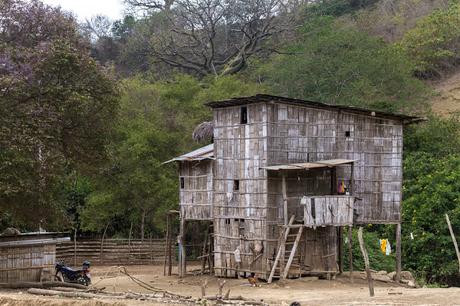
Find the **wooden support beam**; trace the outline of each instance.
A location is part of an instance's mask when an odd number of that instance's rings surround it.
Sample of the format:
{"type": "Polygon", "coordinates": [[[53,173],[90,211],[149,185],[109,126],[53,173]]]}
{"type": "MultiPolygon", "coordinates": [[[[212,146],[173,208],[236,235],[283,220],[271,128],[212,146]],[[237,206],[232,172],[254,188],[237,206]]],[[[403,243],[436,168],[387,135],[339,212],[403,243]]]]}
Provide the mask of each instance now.
{"type": "Polygon", "coordinates": [[[298,231],[293,247],[292,247],[290,255],[283,274],[282,277],[282,279],[286,279],[291,265],[296,252],[297,247],[301,237],[303,231],[303,227],[300,227],[298,231]]]}
{"type": "Polygon", "coordinates": [[[369,265],[369,259],[367,251],[365,247],[364,241],[363,238],[363,229],[361,226],[358,231],[358,238],[361,251],[362,254],[364,259],[365,266],[367,278],[369,289],[370,296],[373,297],[374,295],[374,290],[373,281],[369,265]]]}
{"type": "Polygon", "coordinates": [[[351,283],[353,283],[353,261],[352,242],[352,225],[350,225],[348,229],[348,234],[349,246],[348,250],[349,264],[349,269],[350,275],[349,275],[351,283]]]}
{"type": "Polygon", "coordinates": [[[338,228],[338,247],[339,245],[338,251],[339,263],[338,261],[339,267],[339,273],[342,274],[343,272],[343,250],[343,228],[344,227],[340,226],[338,228]]]}
{"type": "MultiPolygon", "coordinates": [[[[285,244],[287,238],[289,234],[290,229],[289,226],[288,226],[284,228],[284,234],[281,238],[280,244],[277,255],[273,264],[271,272],[267,281],[267,283],[271,283],[275,273],[275,271],[281,256],[285,257],[284,256],[284,252],[285,244]]],[[[295,216],[293,215],[289,221],[289,225],[290,225],[294,222],[295,216]]],[[[282,270],[280,266],[280,268],[280,274],[282,270]]]]}
{"type": "Polygon", "coordinates": [[[448,226],[453,242],[457,257],[459,265],[459,274],[460,272],[460,253],[458,245],[452,228],[448,214],[445,214],[446,219],[448,226]]]}
{"type": "Polygon", "coordinates": [[[178,239],[179,245],[179,260],[178,264],[179,272],[179,277],[181,278],[185,277],[186,273],[185,258],[186,257],[185,250],[185,244],[184,246],[185,241],[184,237],[185,233],[185,220],[181,215],[180,222],[180,230],[178,239]]]}
{"type": "Polygon", "coordinates": [[[284,219],[284,225],[287,225],[288,223],[288,218],[287,193],[286,182],[286,178],[284,174],[282,176],[282,191],[283,201],[284,219]]]}
{"type": "Polygon", "coordinates": [[[396,227],[396,271],[395,280],[398,284],[400,282],[401,276],[401,225],[399,222],[396,227]]]}
{"type": "Polygon", "coordinates": [[[350,176],[350,180],[349,193],[350,195],[354,195],[354,163],[351,163],[351,167],[350,172],[351,170],[350,176]]]}

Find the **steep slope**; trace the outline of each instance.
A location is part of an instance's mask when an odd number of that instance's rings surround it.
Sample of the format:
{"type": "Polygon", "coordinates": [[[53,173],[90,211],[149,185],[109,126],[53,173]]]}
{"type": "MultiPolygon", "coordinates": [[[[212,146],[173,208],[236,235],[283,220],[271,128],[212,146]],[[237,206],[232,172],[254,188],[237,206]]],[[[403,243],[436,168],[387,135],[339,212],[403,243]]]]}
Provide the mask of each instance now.
{"type": "Polygon", "coordinates": [[[432,84],[437,94],[433,98],[431,103],[432,111],[437,114],[444,116],[448,116],[460,112],[460,70],[447,78],[436,82],[432,84]]]}

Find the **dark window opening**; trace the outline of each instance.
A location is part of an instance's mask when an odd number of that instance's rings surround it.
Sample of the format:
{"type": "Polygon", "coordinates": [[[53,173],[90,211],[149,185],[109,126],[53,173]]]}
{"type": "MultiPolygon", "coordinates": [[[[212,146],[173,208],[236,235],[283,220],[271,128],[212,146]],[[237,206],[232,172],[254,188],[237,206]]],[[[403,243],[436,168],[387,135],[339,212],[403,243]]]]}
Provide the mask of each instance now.
{"type": "Polygon", "coordinates": [[[230,223],[230,219],[225,219],[225,224],[229,225],[230,223]]]}
{"type": "Polygon", "coordinates": [[[242,219],[235,219],[235,221],[239,221],[238,224],[238,228],[239,236],[244,236],[245,234],[245,225],[244,221],[246,220],[242,219]]]}
{"type": "Polygon", "coordinates": [[[239,191],[240,186],[239,185],[239,180],[234,180],[233,189],[235,191],[239,191]]]}
{"type": "Polygon", "coordinates": [[[242,124],[246,124],[248,123],[247,108],[248,107],[245,106],[241,107],[240,122],[242,124]]]}
{"type": "Polygon", "coordinates": [[[180,180],[180,188],[183,189],[185,188],[185,181],[184,177],[181,177],[180,180]]]}
{"type": "Polygon", "coordinates": [[[350,131],[346,131],[345,133],[345,137],[348,137],[346,138],[351,137],[351,132],[350,131]]]}

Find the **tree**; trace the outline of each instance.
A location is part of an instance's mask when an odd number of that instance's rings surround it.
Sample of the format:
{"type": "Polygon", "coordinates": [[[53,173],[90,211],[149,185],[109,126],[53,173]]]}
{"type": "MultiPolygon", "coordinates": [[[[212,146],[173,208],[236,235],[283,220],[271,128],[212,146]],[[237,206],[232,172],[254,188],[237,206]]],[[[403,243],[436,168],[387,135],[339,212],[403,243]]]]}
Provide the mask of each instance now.
{"type": "Polygon", "coordinates": [[[217,79],[211,78],[200,81],[190,76],[178,75],[172,81],[151,83],[135,77],[125,81],[120,110],[120,116],[115,123],[116,133],[109,147],[110,162],[101,170],[101,174],[94,180],[94,190],[89,197],[89,202],[82,214],[84,230],[101,231],[110,223],[113,232],[126,235],[126,226],[124,231],[121,225],[128,219],[135,225],[135,229],[141,238],[148,231],[156,234],[161,233],[165,225],[165,213],[171,209],[177,209],[178,201],[178,183],[177,170],[174,164],[162,165],[163,162],[200,146],[192,141],[192,132],[195,126],[211,117],[211,113],[203,104],[207,101],[254,94],[264,90],[260,85],[238,79],[236,76],[228,76],[217,79]]]}
{"type": "Polygon", "coordinates": [[[408,155],[404,162],[404,173],[405,177],[404,188],[404,199],[402,209],[402,215],[404,223],[402,230],[402,250],[405,268],[416,271],[418,275],[431,283],[438,282],[454,286],[458,286],[460,282],[458,275],[458,263],[444,214],[449,215],[455,233],[460,233],[460,157],[456,155],[448,155],[442,158],[436,157],[430,154],[421,152],[408,155]]]}
{"type": "Polygon", "coordinates": [[[256,78],[264,80],[277,94],[298,98],[336,104],[342,104],[358,106],[390,111],[398,111],[411,109],[421,106],[426,92],[424,84],[412,76],[412,67],[405,55],[379,39],[344,25],[330,17],[323,17],[308,22],[301,31],[302,38],[298,43],[287,47],[284,54],[275,56],[272,61],[260,67],[255,73],[256,78]]]}
{"type": "Polygon", "coordinates": [[[149,1],[129,0],[125,2],[137,8],[149,9],[150,15],[138,21],[134,37],[130,41],[128,49],[134,45],[134,50],[143,55],[147,54],[154,60],[188,73],[192,73],[199,76],[214,75],[227,75],[239,72],[247,65],[248,59],[263,52],[270,52],[273,48],[266,44],[270,38],[288,30],[295,28],[288,16],[291,9],[288,5],[289,1],[277,0],[203,0],[149,1]]]}
{"type": "Polygon", "coordinates": [[[5,0],[0,3],[0,143],[1,149],[0,200],[2,210],[12,212],[14,216],[25,224],[36,225],[40,220],[44,224],[51,224],[59,211],[53,205],[54,188],[60,175],[71,167],[88,169],[105,159],[104,148],[110,128],[110,122],[116,114],[118,99],[117,89],[110,75],[91,58],[88,51],[88,43],[80,34],[75,20],[58,9],[47,6],[38,1],[5,0]]]}
{"type": "Polygon", "coordinates": [[[416,74],[424,78],[439,77],[443,75],[443,71],[449,70],[458,63],[460,48],[460,4],[455,2],[449,8],[436,10],[431,14],[419,20],[416,27],[406,33],[400,43],[400,47],[412,58],[415,64],[414,70],[416,74]]]}

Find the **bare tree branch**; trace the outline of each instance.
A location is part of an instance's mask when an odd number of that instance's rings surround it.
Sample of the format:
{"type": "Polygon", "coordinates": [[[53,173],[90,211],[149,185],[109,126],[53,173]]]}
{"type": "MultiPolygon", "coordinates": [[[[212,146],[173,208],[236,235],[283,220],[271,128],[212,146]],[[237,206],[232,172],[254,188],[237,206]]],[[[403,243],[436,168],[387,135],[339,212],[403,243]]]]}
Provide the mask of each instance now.
{"type": "Polygon", "coordinates": [[[151,10],[152,17],[158,14],[166,17],[166,24],[162,24],[161,29],[154,32],[149,40],[149,49],[154,58],[174,67],[193,71],[201,75],[222,75],[236,73],[245,67],[249,58],[263,51],[268,52],[274,48],[265,44],[269,38],[285,31],[291,31],[296,28],[289,16],[293,0],[176,0],[172,1],[146,0],[124,0],[129,5],[151,10]]]}

